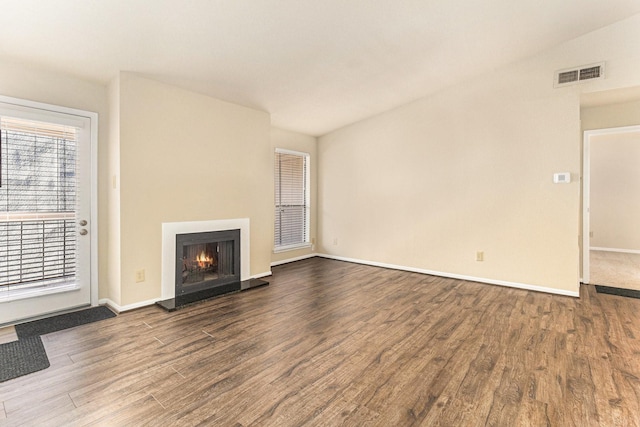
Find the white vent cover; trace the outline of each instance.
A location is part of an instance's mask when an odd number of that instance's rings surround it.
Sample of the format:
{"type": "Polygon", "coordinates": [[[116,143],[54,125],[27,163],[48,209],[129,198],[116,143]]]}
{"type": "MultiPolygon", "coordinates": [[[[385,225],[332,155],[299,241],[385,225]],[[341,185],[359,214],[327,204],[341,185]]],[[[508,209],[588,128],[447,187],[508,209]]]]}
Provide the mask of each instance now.
{"type": "Polygon", "coordinates": [[[603,79],[604,77],[604,62],[587,65],[569,69],[560,70],[555,72],[554,87],[561,87],[594,80],[603,79]]]}

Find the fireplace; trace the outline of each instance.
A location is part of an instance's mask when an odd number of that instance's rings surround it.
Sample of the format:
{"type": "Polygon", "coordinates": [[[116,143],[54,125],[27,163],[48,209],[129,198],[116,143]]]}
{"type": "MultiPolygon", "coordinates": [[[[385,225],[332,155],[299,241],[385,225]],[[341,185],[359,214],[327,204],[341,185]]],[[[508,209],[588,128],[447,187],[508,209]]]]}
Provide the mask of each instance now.
{"type": "Polygon", "coordinates": [[[250,277],[250,230],[248,218],[234,219],[162,223],[162,279],[161,283],[162,299],[156,303],[165,309],[172,311],[189,304],[221,295],[268,285],[268,282],[250,277]]]}
{"type": "Polygon", "coordinates": [[[176,235],[176,261],[175,294],[177,298],[185,297],[190,294],[232,284],[240,284],[240,229],[232,230],[182,234],[176,235]]]}

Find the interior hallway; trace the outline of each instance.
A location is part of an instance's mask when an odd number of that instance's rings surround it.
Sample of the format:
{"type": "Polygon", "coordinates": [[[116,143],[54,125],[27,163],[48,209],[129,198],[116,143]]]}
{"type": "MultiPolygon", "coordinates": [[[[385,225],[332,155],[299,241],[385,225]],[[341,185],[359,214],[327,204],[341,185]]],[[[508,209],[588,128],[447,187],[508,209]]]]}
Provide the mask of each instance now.
{"type": "Polygon", "coordinates": [[[640,290],[640,254],[636,254],[615,252],[590,250],[590,284],[622,288],[636,290],[640,290]]]}

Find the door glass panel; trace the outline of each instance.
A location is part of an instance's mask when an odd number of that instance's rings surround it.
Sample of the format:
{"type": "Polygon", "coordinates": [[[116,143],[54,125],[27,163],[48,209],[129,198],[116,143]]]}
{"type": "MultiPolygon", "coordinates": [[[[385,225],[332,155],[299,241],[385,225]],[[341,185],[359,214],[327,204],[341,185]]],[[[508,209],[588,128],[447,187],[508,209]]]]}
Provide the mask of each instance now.
{"type": "Polygon", "coordinates": [[[75,287],[76,261],[76,234],[77,134],[75,127],[9,117],[0,117],[0,297],[48,290],[75,287]]]}

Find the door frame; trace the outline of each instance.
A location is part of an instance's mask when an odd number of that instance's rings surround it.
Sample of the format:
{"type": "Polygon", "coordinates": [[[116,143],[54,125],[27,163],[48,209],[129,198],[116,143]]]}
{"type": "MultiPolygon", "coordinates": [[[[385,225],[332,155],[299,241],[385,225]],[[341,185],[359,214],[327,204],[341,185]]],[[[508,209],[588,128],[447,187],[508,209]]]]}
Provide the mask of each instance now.
{"type": "Polygon", "coordinates": [[[591,137],[603,135],[619,134],[635,132],[640,132],[640,125],[635,125],[631,126],[617,127],[589,130],[583,131],[583,186],[582,190],[583,194],[582,231],[582,282],[586,284],[590,284],[590,171],[590,163],[591,155],[590,151],[591,137]]]}
{"type": "Polygon", "coordinates": [[[90,281],[89,285],[90,291],[90,303],[92,307],[98,305],[98,233],[99,229],[98,218],[98,158],[97,154],[98,142],[98,113],[67,107],[6,96],[0,95],[0,102],[13,105],[19,107],[24,107],[67,114],[81,117],[89,119],[90,127],[90,178],[91,182],[90,197],[90,216],[91,232],[89,233],[90,243],[90,281]]]}

